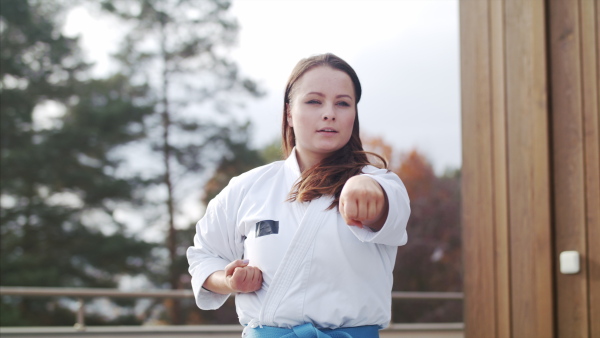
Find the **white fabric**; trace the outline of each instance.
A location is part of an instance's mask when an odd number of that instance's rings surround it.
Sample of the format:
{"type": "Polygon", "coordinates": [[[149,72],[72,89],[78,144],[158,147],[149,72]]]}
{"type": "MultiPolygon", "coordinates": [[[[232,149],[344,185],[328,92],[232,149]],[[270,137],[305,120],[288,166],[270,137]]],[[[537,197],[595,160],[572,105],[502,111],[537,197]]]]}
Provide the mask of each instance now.
{"type": "Polygon", "coordinates": [[[260,313],[259,320],[260,325],[277,326],[276,317],[279,306],[284,299],[287,292],[296,280],[298,273],[305,261],[304,259],[311,248],[317,234],[322,227],[326,225],[327,215],[327,209],[332,202],[331,198],[321,198],[312,201],[306,210],[282,260],[283,264],[279,264],[278,268],[270,283],[268,291],[265,296],[260,313]]]}
{"type": "MultiPolygon", "coordinates": [[[[337,208],[319,213],[320,226],[312,243],[308,243],[307,254],[299,259],[296,270],[287,290],[278,293],[277,307],[268,309],[269,316],[262,316],[267,323],[262,324],[288,328],[310,322],[319,328],[332,328],[371,325],[388,326],[391,314],[392,273],[398,246],[407,243],[406,225],[410,213],[409,200],[404,186],[398,176],[386,170],[368,166],[363,169],[363,174],[374,178],[385,189],[390,205],[388,217],[382,229],[378,232],[346,225],[337,208]]],[[[288,193],[301,174],[293,151],[288,159],[254,169],[233,179],[223,191],[209,203],[205,216],[197,223],[194,244],[187,253],[192,279],[192,286],[198,306],[202,309],[217,309],[224,303],[228,296],[214,293],[201,287],[209,275],[237,259],[249,259],[250,265],[259,267],[263,274],[263,287],[256,292],[236,295],[237,314],[242,325],[257,321],[271,283],[307,209],[309,203],[287,202],[288,193]],[[256,223],[263,220],[279,221],[279,233],[256,237],[256,223]]],[[[320,201],[327,207],[331,201],[331,197],[323,197],[309,204],[320,201]]]]}

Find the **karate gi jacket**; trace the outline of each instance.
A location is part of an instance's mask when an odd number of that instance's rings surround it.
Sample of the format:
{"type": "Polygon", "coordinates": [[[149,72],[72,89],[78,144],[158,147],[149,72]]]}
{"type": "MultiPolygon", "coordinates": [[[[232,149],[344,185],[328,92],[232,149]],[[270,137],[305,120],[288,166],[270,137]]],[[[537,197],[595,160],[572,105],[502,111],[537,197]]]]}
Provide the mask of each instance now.
{"type": "Polygon", "coordinates": [[[258,267],[262,272],[263,281],[262,288],[256,292],[235,294],[237,314],[242,325],[264,325],[288,328],[306,323],[312,323],[318,328],[332,328],[377,325],[381,328],[388,326],[391,318],[391,295],[394,265],[398,246],[404,245],[407,241],[406,225],[410,214],[409,198],[404,185],[397,174],[371,166],[363,167],[363,174],[375,179],[386,192],[389,203],[389,212],[383,228],[378,232],[347,225],[336,208],[326,210],[333,198],[325,196],[307,203],[287,201],[290,191],[301,175],[294,150],[287,160],[275,162],[249,171],[235,178],[209,203],[204,217],[197,223],[194,244],[187,252],[196,304],[202,309],[218,309],[229,296],[214,293],[202,287],[207,277],[237,259],[249,259],[249,265],[258,267]],[[287,251],[310,204],[321,201],[319,213],[309,222],[316,227],[315,235],[304,243],[305,250],[301,257],[285,256],[287,251]],[[267,297],[275,275],[281,264],[281,269],[294,265],[294,270],[280,272],[279,278],[287,278],[287,284],[273,296],[267,297]]]}

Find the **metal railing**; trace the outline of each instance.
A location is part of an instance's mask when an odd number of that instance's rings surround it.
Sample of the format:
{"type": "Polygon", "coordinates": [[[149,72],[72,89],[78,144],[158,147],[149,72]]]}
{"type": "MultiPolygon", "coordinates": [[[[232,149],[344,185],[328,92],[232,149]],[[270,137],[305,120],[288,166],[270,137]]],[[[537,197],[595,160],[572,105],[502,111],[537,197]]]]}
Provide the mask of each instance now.
{"type": "MultiPolygon", "coordinates": [[[[164,298],[168,299],[177,298],[184,298],[189,299],[194,297],[192,290],[184,289],[176,290],[158,289],[134,291],[125,291],[117,289],[81,288],[41,287],[0,287],[0,296],[46,297],[68,297],[77,298],[78,302],[78,307],[76,313],[76,322],[74,326],[75,330],[80,331],[86,331],[85,320],[85,304],[84,299],[89,298],[105,297],[110,298],[164,298]]],[[[408,292],[392,291],[392,299],[417,300],[462,300],[464,296],[462,292],[408,292]]],[[[433,326],[429,325],[430,328],[435,327],[447,329],[462,329],[462,323],[439,323],[433,326]]],[[[400,327],[405,324],[396,324],[392,323],[391,328],[400,327]]]]}

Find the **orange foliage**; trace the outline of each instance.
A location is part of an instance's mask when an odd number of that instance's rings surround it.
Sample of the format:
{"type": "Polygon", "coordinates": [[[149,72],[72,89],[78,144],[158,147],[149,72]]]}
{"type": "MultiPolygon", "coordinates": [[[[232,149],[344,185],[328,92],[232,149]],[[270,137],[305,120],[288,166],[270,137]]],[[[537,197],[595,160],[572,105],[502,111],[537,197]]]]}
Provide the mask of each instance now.
{"type": "Polygon", "coordinates": [[[388,144],[380,137],[371,137],[363,135],[362,134],[361,139],[363,144],[363,148],[368,151],[375,153],[383,157],[388,163],[389,166],[394,158],[392,158],[393,152],[393,148],[388,144]]]}
{"type": "Polygon", "coordinates": [[[407,152],[395,152],[392,146],[387,143],[380,137],[371,137],[364,135],[361,137],[365,150],[379,154],[388,161],[389,169],[394,172],[401,178],[405,185],[411,198],[415,198],[427,196],[430,192],[435,180],[435,174],[431,165],[427,159],[415,149],[407,152]]]}
{"type": "MultiPolygon", "coordinates": [[[[397,151],[380,137],[361,136],[365,150],[379,154],[388,161],[388,168],[401,178],[407,189],[410,198],[411,212],[407,227],[409,241],[405,246],[399,247],[395,265],[393,291],[462,291],[462,259],[460,221],[460,174],[437,177],[430,162],[416,148],[409,151],[397,151]]],[[[404,300],[393,302],[393,322],[462,322],[462,303],[454,301],[441,302],[440,303],[404,300]]]]}
{"type": "Polygon", "coordinates": [[[409,152],[401,155],[401,164],[394,172],[401,178],[405,185],[411,198],[417,198],[429,195],[435,180],[435,175],[431,165],[424,156],[418,153],[418,151],[413,149],[409,152]]]}

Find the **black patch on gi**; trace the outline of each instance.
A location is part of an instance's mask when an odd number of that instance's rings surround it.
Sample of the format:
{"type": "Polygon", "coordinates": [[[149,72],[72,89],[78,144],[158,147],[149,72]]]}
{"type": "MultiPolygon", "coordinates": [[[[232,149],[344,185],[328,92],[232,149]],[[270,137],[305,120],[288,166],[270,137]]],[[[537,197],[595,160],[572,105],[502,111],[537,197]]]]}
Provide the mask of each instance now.
{"type": "Polygon", "coordinates": [[[256,236],[257,238],[263,236],[269,235],[272,234],[278,234],[279,227],[279,223],[278,221],[270,220],[264,220],[256,223],[256,236]]]}

